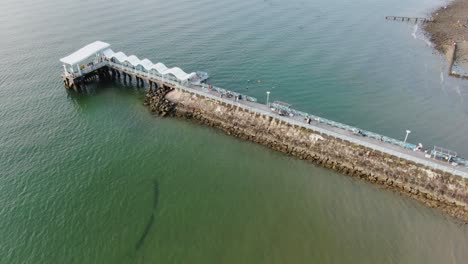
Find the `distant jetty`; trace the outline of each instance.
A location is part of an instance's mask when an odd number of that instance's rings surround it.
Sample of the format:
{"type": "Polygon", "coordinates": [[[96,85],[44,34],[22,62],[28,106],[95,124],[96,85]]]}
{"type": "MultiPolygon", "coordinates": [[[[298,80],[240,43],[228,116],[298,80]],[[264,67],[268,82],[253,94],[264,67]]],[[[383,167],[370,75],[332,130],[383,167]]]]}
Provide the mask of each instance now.
{"type": "Polygon", "coordinates": [[[131,85],[134,79],[137,86],[144,87],[147,91],[145,102],[152,112],[167,116],[171,115],[193,120],[222,130],[229,134],[264,145],[270,148],[370,182],[376,183],[414,198],[468,223],[468,162],[455,152],[436,147],[424,151],[422,146],[394,139],[296,110],[286,103],[277,101],[269,102],[269,92],[266,104],[260,103],[256,98],[203,83],[209,76],[203,72],[186,73],[180,67],[168,68],[162,63],[155,64],[148,59],[139,60],[135,55],[128,56],[121,52],[114,52],[107,43],[96,41],[61,59],[64,69],[62,76],[65,86],[80,91],[86,90],[87,83],[98,81],[121,81],[131,85]]]}
{"type": "Polygon", "coordinates": [[[417,17],[413,17],[395,16],[386,16],[385,18],[388,20],[398,21],[405,22],[423,23],[434,22],[432,21],[434,20],[425,18],[417,17]]]}

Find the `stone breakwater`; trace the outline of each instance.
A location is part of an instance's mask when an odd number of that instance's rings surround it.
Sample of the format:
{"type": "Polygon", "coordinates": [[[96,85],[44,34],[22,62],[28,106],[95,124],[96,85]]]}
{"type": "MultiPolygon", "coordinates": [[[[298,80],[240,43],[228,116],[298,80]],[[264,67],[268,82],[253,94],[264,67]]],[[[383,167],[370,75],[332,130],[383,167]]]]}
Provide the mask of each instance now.
{"type": "Polygon", "coordinates": [[[175,116],[196,121],[203,124],[223,130],[227,134],[258,143],[270,148],[345,174],[371,182],[413,198],[433,208],[437,208],[456,218],[468,224],[468,180],[461,177],[439,171],[393,156],[335,138],[267,116],[232,105],[201,96],[178,90],[163,89],[160,93],[163,97],[156,97],[147,103],[151,111],[161,113],[165,112],[175,116]],[[165,111],[168,103],[173,106],[172,111],[165,111]]]}
{"type": "Polygon", "coordinates": [[[150,111],[164,117],[164,116],[173,114],[175,109],[175,103],[174,103],[170,101],[165,98],[167,94],[173,90],[173,89],[167,87],[163,87],[159,89],[152,89],[151,87],[145,97],[145,100],[144,105],[149,107],[150,111]]]}

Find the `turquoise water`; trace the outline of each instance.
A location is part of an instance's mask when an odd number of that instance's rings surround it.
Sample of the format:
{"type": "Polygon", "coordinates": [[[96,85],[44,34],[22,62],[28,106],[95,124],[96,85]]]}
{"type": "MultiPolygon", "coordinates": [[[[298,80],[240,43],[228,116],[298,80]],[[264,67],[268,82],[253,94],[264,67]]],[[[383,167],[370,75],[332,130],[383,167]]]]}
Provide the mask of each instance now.
{"type": "Polygon", "coordinates": [[[131,3],[123,1],[37,1],[33,3],[8,0],[3,2],[0,19],[0,241],[1,263],[463,263],[467,257],[468,229],[452,219],[396,194],[225,135],[218,131],[181,120],[156,118],[142,105],[143,90],[116,85],[102,88],[87,96],[75,96],[66,92],[60,79],[60,58],[88,43],[98,39],[111,43],[113,48],[190,71],[203,70],[210,73],[213,84],[262,98],[269,89],[273,99],[290,102],[298,109],[401,139],[406,129],[411,129],[409,142],[441,145],[468,155],[468,125],[467,83],[446,76],[446,64],[441,56],[433,52],[416,25],[384,21],[386,15],[424,16],[442,2],[430,1],[292,1],[142,1],[131,3]],[[154,181],[159,183],[158,206],[154,208],[154,181]],[[154,223],[143,234],[154,212],[154,223]]]}

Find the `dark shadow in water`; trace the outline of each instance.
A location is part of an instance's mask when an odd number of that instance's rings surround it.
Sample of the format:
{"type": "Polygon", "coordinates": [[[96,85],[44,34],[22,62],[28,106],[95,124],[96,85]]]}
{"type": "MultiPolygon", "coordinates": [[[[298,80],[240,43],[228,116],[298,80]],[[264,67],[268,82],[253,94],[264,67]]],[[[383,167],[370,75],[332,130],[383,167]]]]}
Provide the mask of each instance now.
{"type": "Polygon", "coordinates": [[[159,184],[157,180],[153,180],[153,191],[154,195],[153,202],[153,211],[149,220],[142,234],[135,247],[135,248],[137,252],[142,245],[143,245],[146,238],[155,220],[155,215],[154,217],[159,201],[159,184]]]}
{"type": "Polygon", "coordinates": [[[154,191],[154,196],[153,209],[156,210],[158,205],[159,199],[159,186],[158,181],[155,180],[153,183],[154,191]]]}
{"type": "Polygon", "coordinates": [[[148,223],[147,224],[142,235],[138,241],[136,245],[136,250],[138,251],[141,246],[143,245],[146,238],[154,222],[154,214],[151,214],[151,216],[148,223]]]}
{"type": "Polygon", "coordinates": [[[125,84],[120,82],[100,82],[96,83],[91,83],[87,85],[82,87],[79,92],[77,92],[71,89],[67,89],[67,97],[79,105],[85,104],[87,100],[92,98],[97,95],[101,94],[110,89],[116,90],[124,93],[128,93],[130,95],[135,94],[144,95],[146,91],[146,87],[138,87],[134,85],[125,84]]]}

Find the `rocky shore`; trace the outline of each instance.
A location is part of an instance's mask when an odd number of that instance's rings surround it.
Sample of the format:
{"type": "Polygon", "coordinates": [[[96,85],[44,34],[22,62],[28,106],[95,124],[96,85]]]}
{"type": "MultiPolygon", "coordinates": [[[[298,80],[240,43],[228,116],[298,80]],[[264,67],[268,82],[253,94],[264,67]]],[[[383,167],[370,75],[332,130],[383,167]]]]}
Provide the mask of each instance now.
{"type": "Polygon", "coordinates": [[[415,199],[432,208],[436,208],[468,224],[468,180],[461,177],[435,170],[349,142],[334,138],[266,116],[242,108],[178,90],[163,89],[163,91],[149,91],[146,102],[151,111],[163,115],[171,115],[190,120],[223,130],[226,134],[234,136],[261,144],[271,149],[282,152],[327,168],[373,183],[415,199]]]}
{"type": "Polygon", "coordinates": [[[452,54],[453,44],[457,42],[456,57],[455,61],[462,70],[468,73],[468,0],[454,0],[448,4],[434,11],[431,16],[432,16],[433,22],[424,24],[424,28],[435,48],[441,53],[446,55],[448,60],[452,60],[452,54]]]}

